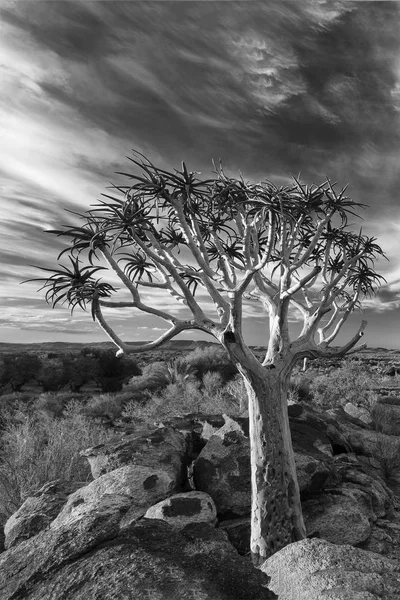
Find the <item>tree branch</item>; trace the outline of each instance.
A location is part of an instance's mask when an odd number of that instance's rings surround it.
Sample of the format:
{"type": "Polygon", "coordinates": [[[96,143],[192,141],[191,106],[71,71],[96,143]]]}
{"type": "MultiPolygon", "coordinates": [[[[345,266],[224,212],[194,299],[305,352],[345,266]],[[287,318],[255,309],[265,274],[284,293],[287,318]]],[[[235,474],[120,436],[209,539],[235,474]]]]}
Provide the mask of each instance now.
{"type": "Polygon", "coordinates": [[[181,321],[176,323],[168,330],[155,340],[146,344],[134,346],[127,346],[126,344],[117,352],[117,356],[119,357],[126,353],[131,354],[154,349],[171,339],[183,331],[188,330],[199,330],[216,337],[212,330],[198,325],[194,322],[185,322],[181,321]]]}

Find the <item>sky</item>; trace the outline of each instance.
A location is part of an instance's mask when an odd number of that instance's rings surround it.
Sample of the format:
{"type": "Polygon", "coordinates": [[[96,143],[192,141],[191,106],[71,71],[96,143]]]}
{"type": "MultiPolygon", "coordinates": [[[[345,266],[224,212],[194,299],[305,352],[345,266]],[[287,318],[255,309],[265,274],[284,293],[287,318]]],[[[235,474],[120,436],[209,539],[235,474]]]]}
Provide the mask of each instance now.
{"type": "MultiPolygon", "coordinates": [[[[111,182],[120,181],[114,172],[126,169],[133,147],[148,156],[155,164],[171,170],[184,160],[190,169],[210,175],[213,159],[221,158],[229,173],[254,181],[267,178],[279,185],[300,172],[302,181],[321,183],[327,176],[343,185],[350,183],[348,193],[354,200],[367,204],[362,223],[364,233],[376,236],[389,260],[380,260],[375,267],[386,279],[375,297],[365,302],[363,312],[350,317],[345,337],[353,335],[361,319],[369,320],[364,340],[372,347],[400,348],[400,3],[383,1],[315,0],[211,1],[1,0],[0,15],[0,342],[72,341],[87,342],[106,339],[89,314],[77,310],[71,318],[68,308],[50,309],[35,283],[20,285],[23,280],[41,275],[31,265],[53,267],[62,245],[58,239],[43,232],[71,221],[64,209],[85,212],[111,182]]],[[[110,316],[117,332],[129,341],[155,339],[167,325],[148,316],[116,312],[110,316]]],[[[259,346],[267,342],[265,324],[259,312],[250,306],[246,308],[248,342],[259,346]]],[[[167,300],[157,294],[148,300],[166,307],[167,300]]],[[[200,336],[190,332],[181,336],[194,339],[200,336]]]]}

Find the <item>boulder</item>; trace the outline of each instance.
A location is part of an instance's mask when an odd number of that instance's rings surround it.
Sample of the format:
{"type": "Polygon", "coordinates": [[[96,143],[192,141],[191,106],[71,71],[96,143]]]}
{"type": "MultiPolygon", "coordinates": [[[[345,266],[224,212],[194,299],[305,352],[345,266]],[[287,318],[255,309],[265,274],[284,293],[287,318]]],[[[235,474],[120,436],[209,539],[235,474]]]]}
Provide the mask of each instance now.
{"type": "Polygon", "coordinates": [[[56,480],[47,483],[34,494],[26,499],[19,509],[9,518],[4,527],[5,540],[4,544],[5,548],[9,548],[35,535],[47,527],[51,521],[55,518],[67,501],[68,496],[83,486],[87,485],[87,482],[79,482],[56,480]]]}
{"type": "Polygon", "coordinates": [[[123,509],[128,501],[129,510],[125,516],[126,519],[132,522],[143,516],[149,507],[172,494],[175,490],[175,482],[173,478],[168,472],[135,465],[127,465],[99,477],[86,486],[69,496],[68,500],[58,515],[50,524],[50,529],[56,529],[62,527],[72,527],[75,522],[84,520],[92,512],[98,512],[100,506],[104,506],[107,500],[115,507],[117,513],[121,498],[123,509]]]}
{"type": "Polygon", "coordinates": [[[397,522],[393,522],[386,519],[378,519],[372,526],[370,535],[367,541],[359,546],[363,549],[393,558],[400,561],[400,523],[397,518],[397,522]]]}
{"type": "MultiPolygon", "coordinates": [[[[251,504],[251,484],[250,447],[248,435],[248,419],[231,418],[224,415],[225,421],[224,425],[213,433],[195,461],[193,468],[193,481],[195,488],[210,494],[216,504],[219,516],[244,516],[250,514],[251,504]]],[[[299,484],[302,494],[313,493],[323,488],[324,484],[331,472],[332,466],[332,447],[324,427],[323,419],[300,405],[289,406],[290,424],[299,484]]]]}
{"type": "Polygon", "coordinates": [[[346,452],[352,452],[357,455],[361,455],[374,457],[379,456],[379,450],[382,444],[390,443],[390,439],[394,436],[389,436],[379,432],[372,430],[372,428],[362,421],[353,417],[345,412],[342,408],[326,410],[326,421],[328,426],[327,435],[332,439],[336,438],[339,432],[341,439],[345,441],[346,452]]]}
{"type": "Polygon", "coordinates": [[[240,556],[227,540],[225,535],[207,523],[191,524],[179,532],[164,521],[145,519],[121,529],[119,523],[122,514],[105,510],[101,513],[93,513],[79,524],[45,531],[0,555],[0,597],[4,600],[11,600],[18,597],[28,600],[77,600],[117,598],[121,600],[140,598],[163,600],[177,600],[183,598],[190,600],[262,600],[272,600],[277,596],[268,590],[268,577],[260,571],[253,568],[248,560],[240,556]]]}
{"type": "Polygon", "coordinates": [[[328,433],[328,429],[325,414],[321,411],[314,410],[301,404],[296,404],[288,407],[288,411],[290,428],[294,450],[306,454],[313,456],[319,460],[323,460],[321,454],[331,458],[333,452],[331,439],[328,433]]]}
{"type": "MultiPolygon", "coordinates": [[[[187,415],[171,419],[160,425],[171,427],[182,433],[184,435],[188,445],[188,452],[192,459],[196,458],[212,435],[216,434],[226,423],[231,418],[226,415],[216,414],[215,415],[207,414],[192,413],[187,415]]],[[[236,417],[233,419],[243,431],[246,436],[248,436],[249,426],[248,418],[240,417],[236,417]]]]}
{"type": "Polygon", "coordinates": [[[174,495],[148,508],[144,518],[164,520],[176,529],[181,529],[191,523],[205,522],[214,525],[216,524],[217,511],[213,500],[208,494],[198,491],[193,491],[174,495]]]}
{"type": "Polygon", "coordinates": [[[397,600],[400,596],[400,564],[396,561],[350,546],[338,546],[316,538],[299,541],[289,545],[272,556],[263,563],[261,570],[272,578],[268,586],[278,595],[279,600],[329,600],[397,600]]]}
{"type": "Polygon", "coordinates": [[[216,505],[218,514],[223,515],[227,514],[241,516],[249,514],[251,507],[251,479],[249,438],[245,436],[243,432],[233,425],[227,426],[225,424],[216,434],[212,435],[194,463],[193,468],[193,479],[196,489],[209,494],[213,499],[216,505]]]}
{"type": "Polygon", "coordinates": [[[314,493],[323,488],[324,484],[328,477],[331,471],[330,464],[332,463],[323,454],[320,460],[314,456],[308,454],[304,454],[299,451],[295,452],[295,460],[298,482],[301,494],[305,494],[314,493]]]}
{"type": "Polygon", "coordinates": [[[90,448],[81,452],[81,455],[88,459],[94,479],[125,465],[135,465],[168,471],[174,479],[178,490],[183,483],[186,473],[186,466],[185,462],[187,447],[184,435],[170,427],[161,427],[154,430],[125,436],[119,439],[90,448]]]}
{"type": "Polygon", "coordinates": [[[371,512],[361,494],[353,490],[343,490],[342,492],[332,493],[325,493],[314,499],[309,499],[302,503],[303,514],[307,532],[318,531],[318,536],[332,543],[356,545],[367,540],[371,531],[371,512]]]}
{"type": "Polygon", "coordinates": [[[235,547],[239,554],[244,555],[248,555],[250,552],[250,545],[251,523],[250,518],[239,518],[237,519],[231,519],[219,522],[219,528],[223,531],[227,533],[230,543],[235,547]]]}
{"type": "Polygon", "coordinates": [[[344,411],[351,416],[356,418],[367,424],[371,424],[372,422],[370,411],[366,408],[361,406],[357,406],[349,402],[344,405],[344,411]]]}
{"type": "Polygon", "coordinates": [[[373,468],[369,468],[368,463],[361,462],[359,457],[350,454],[335,457],[333,470],[330,482],[338,489],[356,489],[361,491],[369,498],[368,503],[372,513],[373,521],[393,512],[394,506],[394,494],[379,474],[373,468]]]}

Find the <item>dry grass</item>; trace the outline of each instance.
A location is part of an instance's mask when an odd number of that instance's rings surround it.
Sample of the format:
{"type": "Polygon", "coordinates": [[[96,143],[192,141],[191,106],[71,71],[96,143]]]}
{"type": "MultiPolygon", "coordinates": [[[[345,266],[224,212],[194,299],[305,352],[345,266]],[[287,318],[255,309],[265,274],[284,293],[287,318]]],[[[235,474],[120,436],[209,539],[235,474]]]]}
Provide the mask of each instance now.
{"type": "Polygon", "coordinates": [[[380,436],[377,441],[377,454],[376,458],[379,460],[385,480],[388,484],[397,483],[400,477],[400,440],[394,436],[390,437],[380,436]]]}
{"type": "Polygon", "coordinates": [[[80,450],[106,441],[111,436],[102,427],[83,414],[80,406],[71,402],[64,411],[64,418],[55,418],[47,412],[31,413],[20,410],[7,420],[2,434],[0,454],[0,515],[5,519],[16,511],[28,496],[47,482],[56,479],[83,481],[92,479],[87,461],[79,455],[80,450]]]}
{"type": "Polygon", "coordinates": [[[355,361],[350,360],[338,368],[331,371],[327,374],[321,375],[317,375],[310,383],[310,390],[315,404],[325,409],[332,408],[342,407],[349,402],[355,405],[359,405],[370,410],[377,400],[377,393],[371,389],[376,382],[376,375],[371,373],[366,370],[355,361]]]}

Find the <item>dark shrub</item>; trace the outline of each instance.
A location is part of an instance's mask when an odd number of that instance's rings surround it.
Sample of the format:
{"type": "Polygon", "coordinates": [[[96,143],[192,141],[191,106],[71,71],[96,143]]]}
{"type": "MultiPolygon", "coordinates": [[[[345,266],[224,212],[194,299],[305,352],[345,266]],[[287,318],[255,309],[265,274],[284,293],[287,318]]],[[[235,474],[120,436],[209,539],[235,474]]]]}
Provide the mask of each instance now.
{"type": "Polygon", "coordinates": [[[197,348],[183,358],[184,362],[190,367],[198,380],[202,380],[204,375],[208,372],[218,372],[222,377],[224,383],[234,378],[238,372],[235,366],[230,360],[225,350],[218,346],[208,346],[210,347],[197,348]]]}
{"type": "Polygon", "coordinates": [[[385,396],[377,399],[377,404],[391,405],[394,406],[400,406],[400,399],[399,397],[391,396],[385,396]]]}
{"type": "Polygon", "coordinates": [[[69,383],[68,373],[65,371],[62,358],[45,360],[42,365],[38,376],[38,380],[45,392],[50,391],[57,391],[69,383]]]}
{"type": "Polygon", "coordinates": [[[94,357],[83,355],[78,356],[70,355],[63,356],[63,366],[66,378],[72,390],[77,391],[85,384],[93,380],[97,381],[100,375],[100,366],[94,357]]]}
{"type": "Polygon", "coordinates": [[[32,379],[36,379],[41,367],[41,361],[38,355],[32,353],[24,352],[23,353],[13,354],[6,354],[2,356],[0,371],[0,385],[3,386],[9,384],[13,390],[17,391],[27,382],[32,379]]]}

